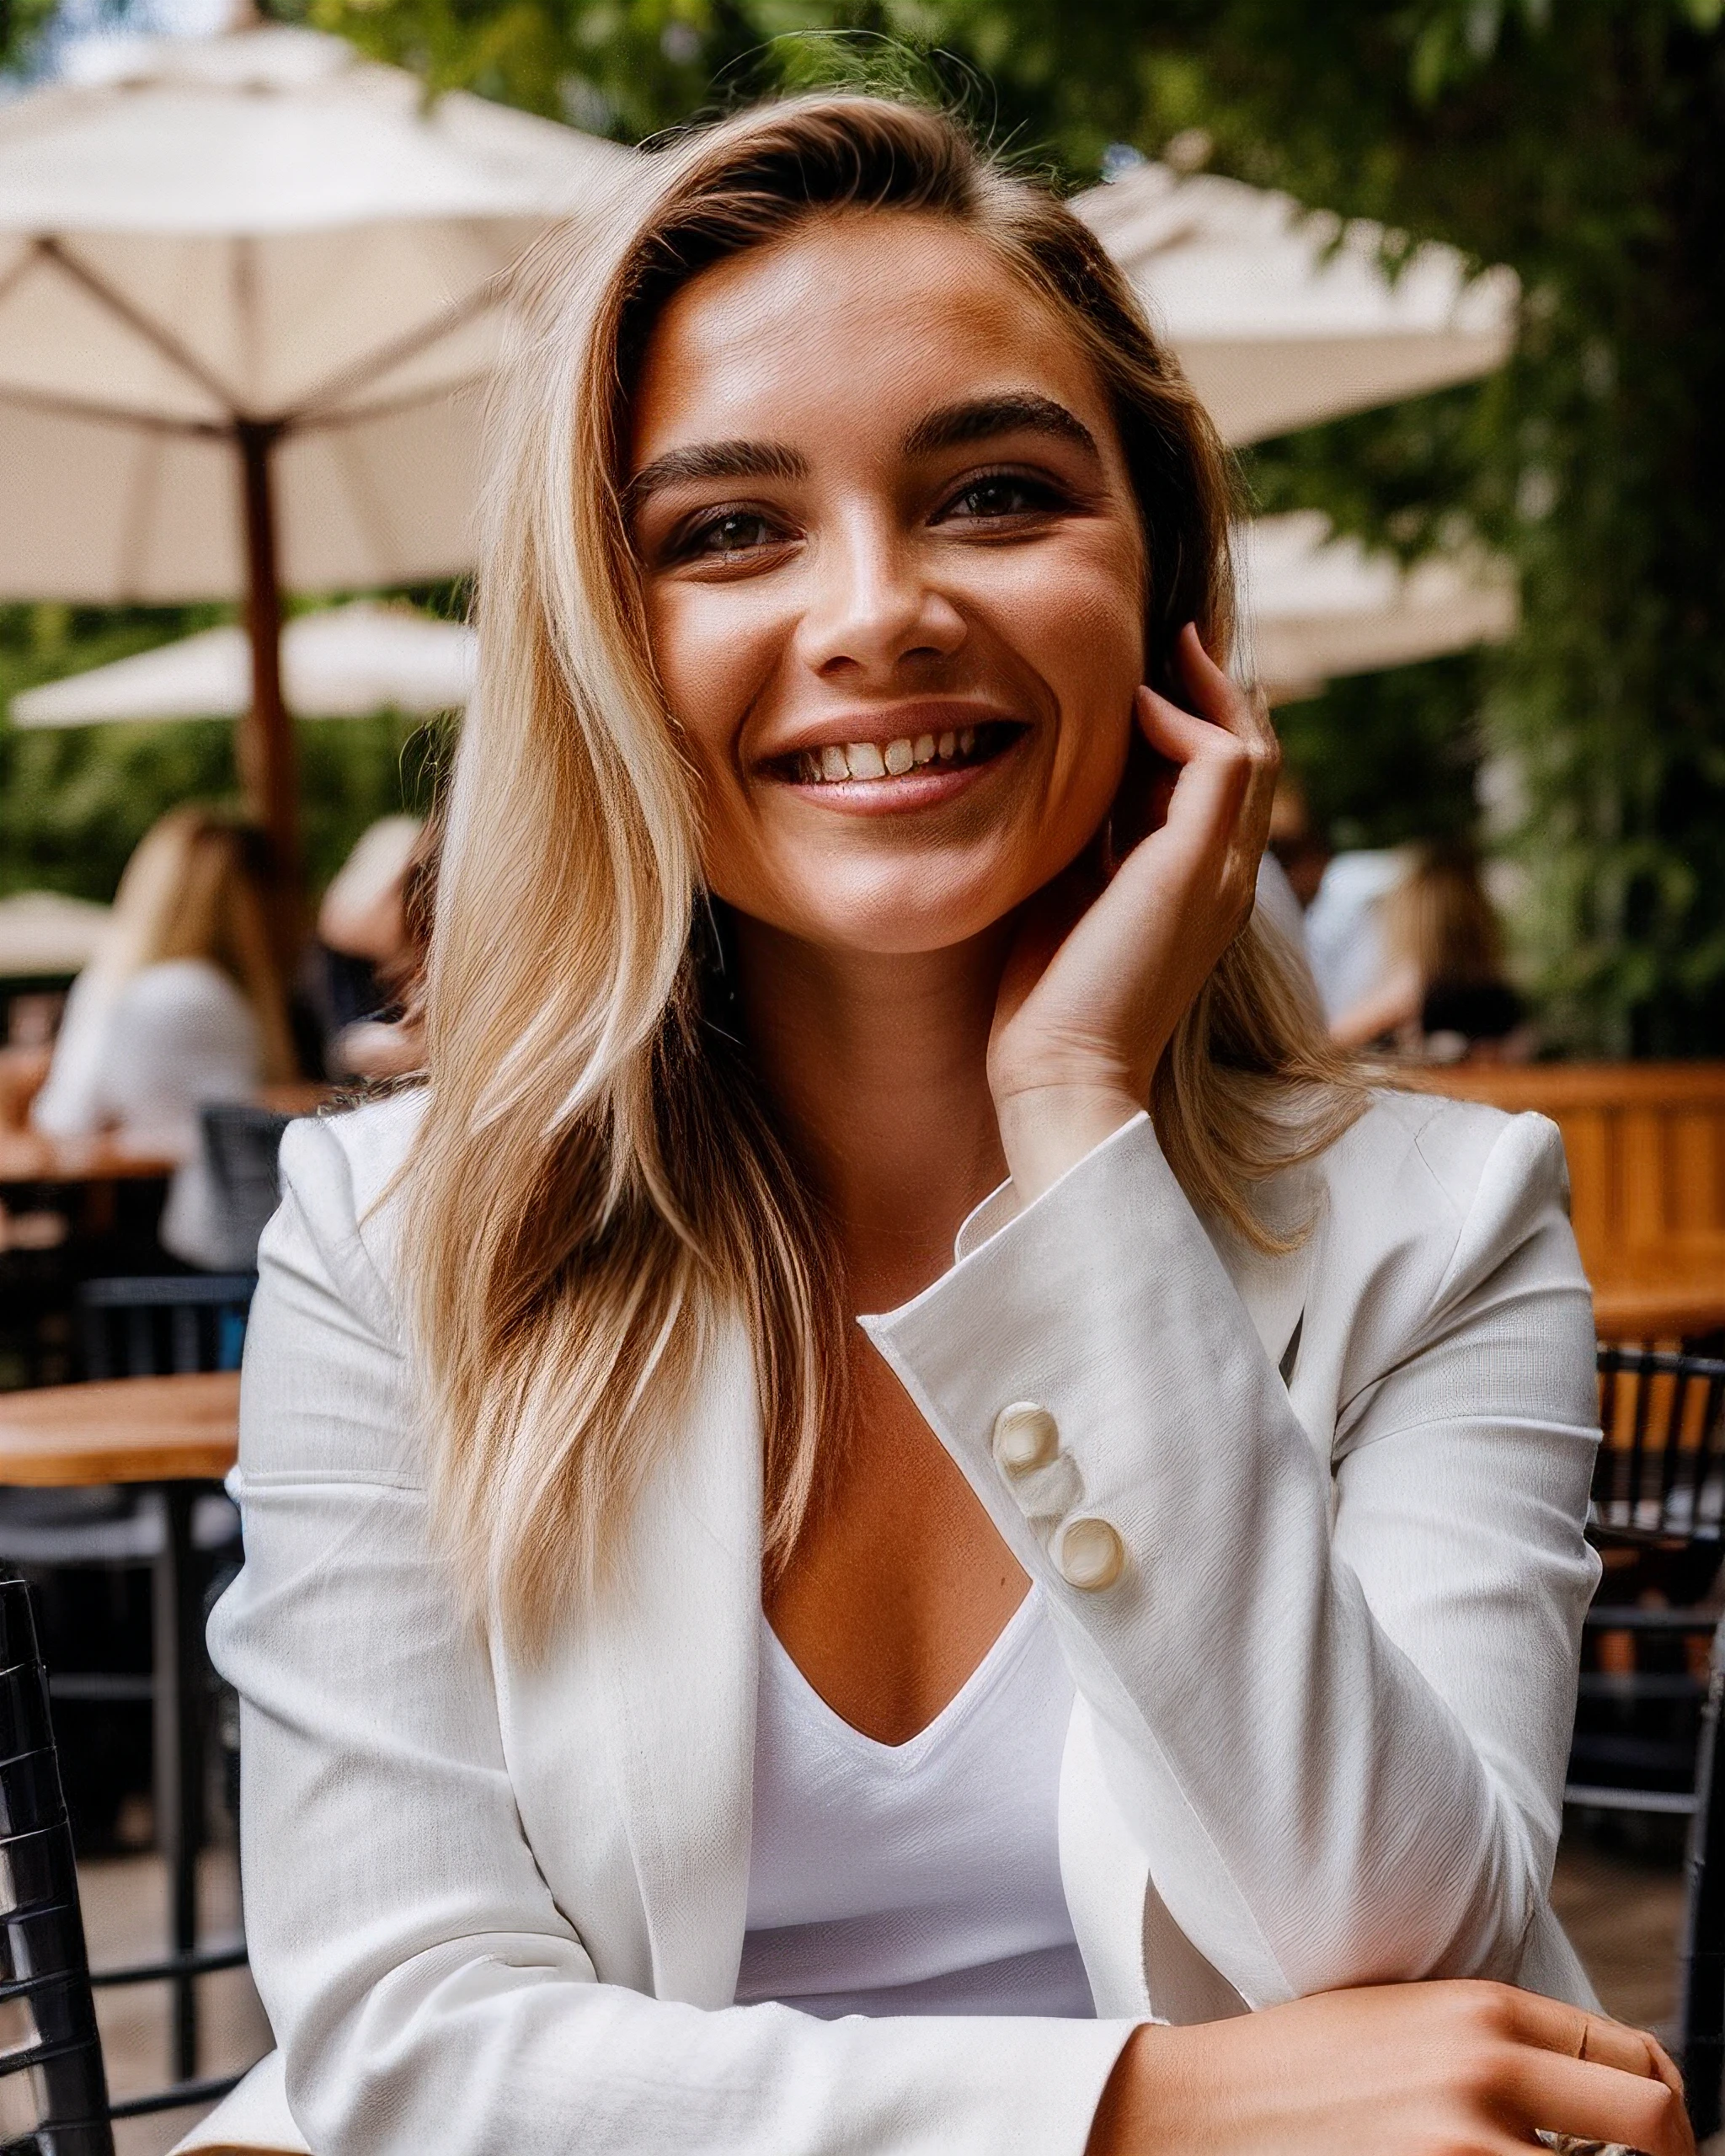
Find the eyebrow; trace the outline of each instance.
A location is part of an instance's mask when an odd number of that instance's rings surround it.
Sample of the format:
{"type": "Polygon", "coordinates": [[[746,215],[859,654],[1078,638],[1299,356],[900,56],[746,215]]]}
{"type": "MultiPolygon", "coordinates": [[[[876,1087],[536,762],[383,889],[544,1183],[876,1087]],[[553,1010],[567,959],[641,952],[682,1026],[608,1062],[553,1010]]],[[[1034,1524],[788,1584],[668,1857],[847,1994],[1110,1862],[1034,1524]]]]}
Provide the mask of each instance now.
{"type": "MultiPolygon", "coordinates": [[[[1076,415],[1055,400],[1031,392],[1018,392],[962,402],[925,415],[905,435],[901,447],[907,456],[926,456],[1013,432],[1033,432],[1073,442],[1094,456],[1100,456],[1093,435],[1076,415]]],[[[809,477],[809,463],[799,453],[781,445],[736,440],[672,449],[650,462],[630,479],[623,493],[623,514],[631,519],[652,493],[673,485],[736,479],[799,480],[809,477]]]]}
{"type": "Polygon", "coordinates": [[[744,478],[797,480],[809,476],[808,462],[798,453],[782,446],[739,440],[673,449],[650,462],[633,477],[623,491],[624,514],[631,517],[652,493],[674,484],[744,478]]]}
{"type": "Polygon", "coordinates": [[[971,444],[1000,435],[1028,431],[1068,440],[1099,456],[1096,441],[1089,429],[1068,409],[1051,398],[1031,392],[1014,392],[956,403],[928,414],[911,430],[903,441],[904,453],[913,457],[971,444]]]}

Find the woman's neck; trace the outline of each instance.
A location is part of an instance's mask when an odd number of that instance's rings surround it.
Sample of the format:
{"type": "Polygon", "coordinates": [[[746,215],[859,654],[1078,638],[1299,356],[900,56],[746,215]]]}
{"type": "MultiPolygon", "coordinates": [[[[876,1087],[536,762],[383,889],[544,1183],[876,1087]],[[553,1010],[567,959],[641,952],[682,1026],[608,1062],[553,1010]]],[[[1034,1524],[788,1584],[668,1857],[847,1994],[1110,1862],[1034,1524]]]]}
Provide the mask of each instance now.
{"type": "Polygon", "coordinates": [[[734,924],[739,990],[752,1059],[838,1222],[857,1307],[889,1309],[921,1289],[948,1267],[957,1226],[1006,1174],[985,1067],[988,1038],[1007,938],[1001,932],[956,948],[902,957],[833,953],[740,918],[734,924]]]}

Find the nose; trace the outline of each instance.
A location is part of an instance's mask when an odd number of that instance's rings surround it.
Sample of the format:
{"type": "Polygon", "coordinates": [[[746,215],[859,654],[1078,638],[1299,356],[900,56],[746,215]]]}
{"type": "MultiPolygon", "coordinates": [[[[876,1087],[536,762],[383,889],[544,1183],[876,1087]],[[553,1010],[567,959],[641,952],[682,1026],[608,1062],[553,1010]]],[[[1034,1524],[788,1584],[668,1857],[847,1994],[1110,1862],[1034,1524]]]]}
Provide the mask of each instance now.
{"type": "Polygon", "coordinates": [[[896,529],[882,515],[860,515],[829,535],[811,563],[812,584],[797,635],[800,658],[825,679],[888,677],[902,666],[949,658],[965,640],[966,622],[953,601],[932,582],[912,536],[896,529]]]}

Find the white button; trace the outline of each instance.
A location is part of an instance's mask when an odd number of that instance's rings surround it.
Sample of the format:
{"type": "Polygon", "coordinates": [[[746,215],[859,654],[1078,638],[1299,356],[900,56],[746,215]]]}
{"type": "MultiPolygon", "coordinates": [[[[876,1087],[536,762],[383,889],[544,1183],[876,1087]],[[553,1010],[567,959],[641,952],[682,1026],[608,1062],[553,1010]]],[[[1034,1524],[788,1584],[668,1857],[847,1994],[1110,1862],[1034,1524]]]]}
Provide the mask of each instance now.
{"type": "Polygon", "coordinates": [[[1071,1586],[1086,1592],[1101,1591],[1116,1583],[1124,1566],[1125,1553],[1121,1538],[1112,1524],[1102,1518],[1092,1517],[1076,1519],[1068,1525],[1060,1539],[1057,1564],[1062,1577],[1071,1586]]]}
{"type": "Polygon", "coordinates": [[[1020,1401],[1004,1407],[996,1417],[993,1428],[993,1450],[998,1465],[1007,1476],[1023,1476],[1048,1465],[1058,1455],[1059,1428],[1051,1413],[1036,1402],[1020,1401]]]}

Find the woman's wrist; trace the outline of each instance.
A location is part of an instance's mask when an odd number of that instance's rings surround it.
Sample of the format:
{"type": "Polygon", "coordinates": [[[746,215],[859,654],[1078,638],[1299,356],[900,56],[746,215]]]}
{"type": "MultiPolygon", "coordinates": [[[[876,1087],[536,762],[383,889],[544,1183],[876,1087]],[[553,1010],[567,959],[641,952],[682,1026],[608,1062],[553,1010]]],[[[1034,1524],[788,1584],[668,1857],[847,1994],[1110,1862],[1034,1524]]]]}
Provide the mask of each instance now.
{"type": "MultiPolygon", "coordinates": [[[[1092,2121],[1085,2156],[1181,2156],[1187,2148],[1204,2146],[1202,2133],[1195,2143],[1189,2137],[1194,2096],[1203,2077],[1203,2025],[1179,2028],[1146,2022],[1134,2031],[1121,2051],[1092,2121]]],[[[1203,2122],[1204,2105],[1197,2105],[1199,2124],[1203,2122]]]]}
{"type": "Polygon", "coordinates": [[[1033,1083],[996,1090],[996,1109],[1002,1149],[1021,1203],[1029,1204],[1103,1141],[1141,1112],[1144,1105],[1120,1084],[1104,1081],[1075,1080],[1033,1083]]]}

